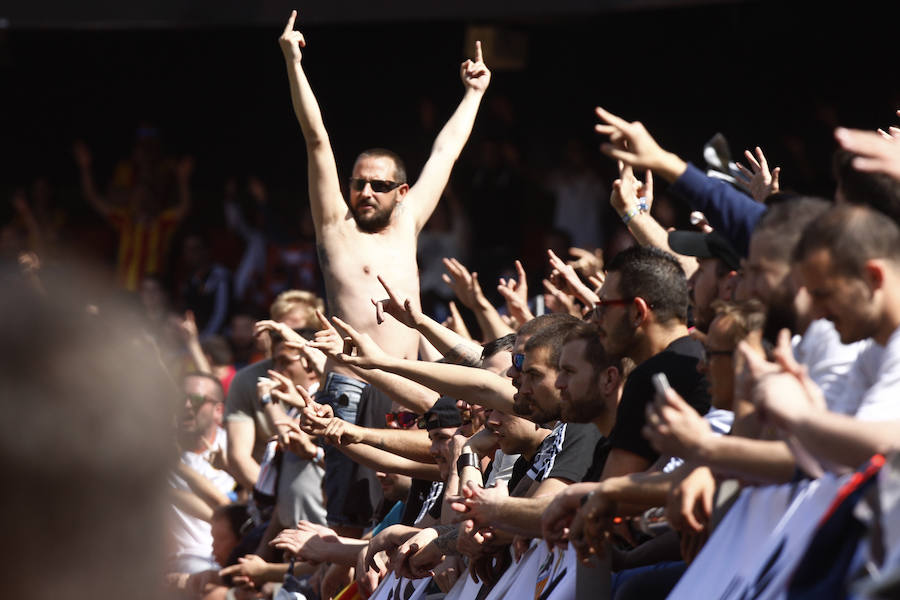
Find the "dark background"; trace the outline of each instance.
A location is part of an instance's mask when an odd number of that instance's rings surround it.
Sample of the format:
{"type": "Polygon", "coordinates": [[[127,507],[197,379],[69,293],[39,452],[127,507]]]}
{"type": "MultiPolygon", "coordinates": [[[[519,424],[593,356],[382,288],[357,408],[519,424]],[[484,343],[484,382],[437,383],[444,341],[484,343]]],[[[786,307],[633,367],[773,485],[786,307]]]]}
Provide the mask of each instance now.
{"type": "MultiPolygon", "coordinates": [[[[663,146],[697,162],[704,142],[717,132],[725,133],[735,153],[759,143],[773,165],[781,165],[783,187],[830,196],[831,131],[837,123],[870,128],[898,123],[893,111],[900,105],[896,3],[666,2],[362,2],[308,2],[297,21],[308,42],[303,62],[323,110],[342,174],[347,176],[354,154],[366,147],[383,146],[398,150],[410,163],[412,177],[426,157],[434,132],[420,126],[419,107],[424,98],[434,102],[438,126],[447,118],[463,94],[457,67],[466,56],[467,27],[484,27],[525,42],[519,69],[496,68],[471,139],[455,172],[455,184],[479,167],[475,149],[481,139],[507,140],[521,152],[522,199],[515,206],[493,207],[487,214],[518,213],[514,231],[497,222],[497,237],[507,242],[512,256],[522,247],[522,233],[544,225],[551,210],[539,189],[541,175],[559,163],[563,141],[579,138],[594,155],[598,169],[611,176],[612,163],[596,153],[592,108],[598,103],[627,118],[642,120],[663,146]]],[[[0,165],[0,194],[44,175],[56,187],[58,203],[86,221],[94,218],[79,196],[71,142],[81,138],[92,146],[97,183],[104,185],[116,161],[129,155],[138,122],[150,122],[159,127],[168,154],[196,156],[194,215],[188,228],[221,220],[219,207],[225,177],[258,174],[269,186],[275,200],[290,209],[306,202],[305,158],[301,133],[292,113],[284,63],[276,40],[291,7],[283,2],[244,3],[180,2],[18,2],[0,11],[6,29],[0,29],[0,165]]],[[[476,220],[484,206],[468,206],[476,220]]],[[[496,48],[486,47],[488,65],[496,48]]],[[[0,217],[12,214],[4,203],[0,217]]]]}

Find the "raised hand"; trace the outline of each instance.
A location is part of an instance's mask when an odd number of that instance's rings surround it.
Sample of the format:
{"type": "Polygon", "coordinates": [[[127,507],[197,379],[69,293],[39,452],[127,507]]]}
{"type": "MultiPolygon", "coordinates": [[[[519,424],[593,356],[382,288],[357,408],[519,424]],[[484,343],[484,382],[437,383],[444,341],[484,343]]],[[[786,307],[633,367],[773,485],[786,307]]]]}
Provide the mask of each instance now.
{"type": "Polygon", "coordinates": [[[444,258],[443,263],[449,274],[443,274],[442,279],[453,291],[462,304],[471,310],[475,310],[483,294],[478,281],[478,277],[477,273],[470,273],[468,269],[455,258],[444,258]]]}
{"type": "Polygon", "coordinates": [[[334,327],[321,311],[317,310],[316,315],[323,328],[315,333],[314,340],[306,343],[310,347],[321,351],[325,354],[333,357],[345,351],[346,347],[344,338],[334,327]]]}
{"type": "Polygon", "coordinates": [[[301,344],[307,343],[305,339],[287,325],[273,320],[263,320],[257,322],[254,327],[254,335],[258,336],[267,331],[274,331],[280,335],[284,340],[301,344]]]}
{"type": "Polygon", "coordinates": [[[288,405],[300,408],[305,408],[312,399],[308,392],[300,386],[295,385],[292,381],[277,371],[271,370],[267,371],[268,376],[279,385],[270,389],[270,393],[281,401],[288,405]]]}
{"type": "Polygon", "coordinates": [[[756,157],[747,149],[744,154],[752,169],[748,169],[742,163],[737,163],[737,167],[743,177],[738,177],[739,182],[748,188],[752,197],[758,202],[762,203],[770,195],[779,191],[779,183],[780,167],[777,167],[770,172],[767,161],[760,147],[755,147],[756,157]]]}
{"type": "Polygon", "coordinates": [[[580,313],[575,305],[574,298],[559,289],[548,279],[543,279],[542,282],[547,294],[545,294],[545,303],[551,312],[568,313],[580,318],[580,313]]]}
{"type": "Polygon", "coordinates": [[[409,298],[402,299],[392,290],[384,279],[379,275],[377,278],[384,288],[388,295],[387,299],[380,300],[370,299],[376,309],[376,318],[378,325],[383,322],[383,313],[385,312],[408,327],[415,328],[422,318],[422,312],[416,308],[409,298]]]}
{"type": "Polygon", "coordinates": [[[835,138],[844,149],[859,155],[853,159],[853,167],[859,171],[868,172],[879,172],[900,180],[900,141],[895,137],[887,139],[874,132],[839,128],[835,132],[835,138]]]}
{"type": "Polygon", "coordinates": [[[350,342],[357,350],[357,355],[351,355],[345,351],[335,356],[341,363],[368,369],[381,367],[389,357],[368,334],[360,333],[347,323],[337,317],[332,317],[333,324],[344,337],[345,342],[350,342]]]}
{"type": "Polygon", "coordinates": [[[190,343],[199,340],[199,334],[193,311],[188,310],[184,314],[184,318],[180,319],[175,316],[172,317],[172,323],[176,326],[178,331],[185,343],[189,344],[190,343]]]}
{"type": "Polygon", "coordinates": [[[552,268],[550,279],[553,284],[562,291],[566,293],[577,297],[588,306],[592,306],[599,301],[599,296],[583,284],[575,270],[574,267],[564,262],[550,249],[547,250],[550,264],[552,268]]]}
{"type": "Polygon", "coordinates": [[[491,73],[484,63],[481,42],[476,40],[476,54],[474,60],[467,60],[461,64],[461,78],[463,83],[467,90],[484,93],[490,83],[491,73]]]}
{"type": "Polygon", "coordinates": [[[599,249],[592,252],[581,248],[573,247],[569,249],[569,254],[575,258],[567,263],[584,277],[587,278],[598,273],[602,273],[604,266],[603,250],[599,249]]]}
{"type": "Polygon", "coordinates": [[[441,325],[453,331],[462,337],[471,340],[473,339],[463,319],[460,314],[455,302],[451,301],[448,302],[448,306],[450,314],[441,325]]]}
{"type": "Polygon", "coordinates": [[[302,58],[302,54],[300,49],[305,47],[306,43],[303,34],[298,31],[294,31],[294,25],[297,15],[297,11],[293,10],[290,16],[282,34],[279,38],[279,44],[285,57],[286,61],[300,62],[302,58]]]}
{"type": "Polygon", "coordinates": [[[528,306],[528,292],[526,275],[520,261],[516,260],[515,264],[517,272],[517,280],[500,278],[497,289],[500,294],[506,301],[507,308],[510,315],[519,323],[524,323],[534,318],[528,306]]]}
{"type": "Polygon", "coordinates": [[[687,164],[677,156],[662,149],[639,121],[629,122],[597,106],[596,113],[602,123],[595,125],[595,132],[610,136],[610,142],[601,145],[601,151],[614,159],[623,161],[631,167],[654,170],[668,181],[673,182],[686,170],[687,164]]]}

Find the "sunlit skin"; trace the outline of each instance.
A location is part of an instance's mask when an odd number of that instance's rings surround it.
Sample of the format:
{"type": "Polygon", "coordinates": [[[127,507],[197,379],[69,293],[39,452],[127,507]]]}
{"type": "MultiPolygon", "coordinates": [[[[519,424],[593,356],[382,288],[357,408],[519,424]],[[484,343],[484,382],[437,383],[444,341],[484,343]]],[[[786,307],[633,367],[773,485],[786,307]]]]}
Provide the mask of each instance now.
{"type": "Polygon", "coordinates": [[[526,419],[495,410],[486,411],[487,418],[485,426],[494,433],[497,438],[501,451],[508,455],[523,454],[528,459],[532,458],[547,431],[539,429],[536,433],[534,423],[526,419]]]}
{"type": "MultiPolygon", "coordinates": [[[[372,190],[371,185],[367,183],[362,190],[356,190],[351,186],[348,193],[348,202],[356,222],[363,231],[374,233],[383,229],[390,224],[395,209],[409,190],[409,186],[405,183],[391,191],[379,193],[372,190]]],[[[390,158],[382,156],[376,157],[362,157],[354,166],[351,178],[357,179],[390,181],[397,181],[395,164],[390,158]]]]}
{"type": "Polygon", "coordinates": [[[593,366],[585,357],[586,340],[573,340],[563,346],[560,353],[559,367],[554,386],[559,390],[561,407],[561,417],[563,421],[581,423],[593,422],[603,434],[608,434],[612,427],[617,406],[618,394],[607,390],[612,382],[606,380],[611,373],[596,371],[593,366]]]}
{"type": "Polygon", "coordinates": [[[712,405],[717,409],[731,410],[734,396],[734,362],[732,354],[719,354],[723,351],[733,352],[735,347],[728,332],[734,319],[729,316],[718,316],[713,321],[709,329],[705,344],[707,355],[705,360],[698,362],[698,371],[705,374],[709,383],[709,388],[712,405]]]}
{"type": "MultiPolygon", "coordinates": [[[[635,328],[632,324],[633,317],[632,313],[633,309],[630,305],[612,305],[601,307],[595,311],[596,315],[594,321],[599,327],[602,342],[609,356],[627,356],[634,340],[635,328]]],[[[598,295],[604,300],[617,300],[622,298],[619,289],[620,272],[608,273],[598,295]]]]}
{"type": "Polygon", "coordinates": [[[872,337],[884,345],[888,339],[884,336],[879,336],[879,314],[881,310],[880,296],[874,293],[872,288],[863,278],[849,278],[835,272],[830,252],[825,248],[809,254],[800,264],[799,272],[810,297],[812,314],[816,318],[824,318],[830,320],[840,335],[841,342],[846,344],[872,337]]]}
{"type": "Polygon", "coordinates": [[[537,424],[551,424],[559,419],[561,410],[559,392],[554,385],[557,374],[556,368],[548,364],[550,348],[535,348],[525,354],[518,395],[521,401],[528,408],[527,418],[537,424]]]}
{"type": "Polygon", "coordinates": [[[428,431],[429,438],[432,442],[429,451],[439,468],[442,479],[446,481],[449,476],[451,466],[448,459],[451,440],[457,428],[439,428],[428,431]]]}
{"type": "Polygon", "coordinates": [[[222,422],[224,407],[220,396],[220,392],[215,383],[204,377],[188,377],[184,381],[183,388],[185,395],[178,424],[179,436],[193,450],[201,451],[205,449],[202,439],[204,437],[211,442],[215,439],[216,429],[222,422]],[[195,395],[202,396],[208,400],[203,402],[200,406],[194,407],[187,395],[195,395]]]}

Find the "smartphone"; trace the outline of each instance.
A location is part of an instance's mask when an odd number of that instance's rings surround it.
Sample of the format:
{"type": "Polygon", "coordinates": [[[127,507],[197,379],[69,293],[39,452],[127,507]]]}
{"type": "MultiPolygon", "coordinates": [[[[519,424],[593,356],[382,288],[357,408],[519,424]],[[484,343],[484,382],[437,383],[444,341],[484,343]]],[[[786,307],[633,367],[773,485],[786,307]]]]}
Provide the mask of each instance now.
{"type": "Polygon", "coordinates": [[[651,378],[652,382],[657,394],[663,398],[667,398],[667,392],[672,389],[665,374],[661,372],[654,374],[651,378]]]}

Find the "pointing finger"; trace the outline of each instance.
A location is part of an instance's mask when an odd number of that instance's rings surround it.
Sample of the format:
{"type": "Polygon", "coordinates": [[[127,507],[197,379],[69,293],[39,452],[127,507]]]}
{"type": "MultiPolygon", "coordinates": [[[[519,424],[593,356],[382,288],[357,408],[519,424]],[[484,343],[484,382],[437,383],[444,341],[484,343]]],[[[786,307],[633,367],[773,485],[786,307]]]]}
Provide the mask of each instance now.
{"type": "Polygon", "coordinates": [[[297,15],[297,11],[293,9],[286,25],[284,31],[285,36],[292,31],[294,27],[295,20],[297,15]]]}
{"type": "Polygon", "coordinates": [[[619,129],[626,129],[629,125],[629,123],[623,119],[613,114],[598,106],[594,109],[598,117],[605,122],[619,129]]]}
{"type": "Polygon", "coordinates": [[[480,41],[476,41],[476,47],[475,62],[478,63],[483,63],[483,61],[482,46],[480,41]]]}
{"type": "Polygon", "coordinates": [[[403,306],[398,297],[392,290],[383,278],[378,274],[377,278],[387,293],[391,301],[392,301],[398,306],[403,306]]]}

